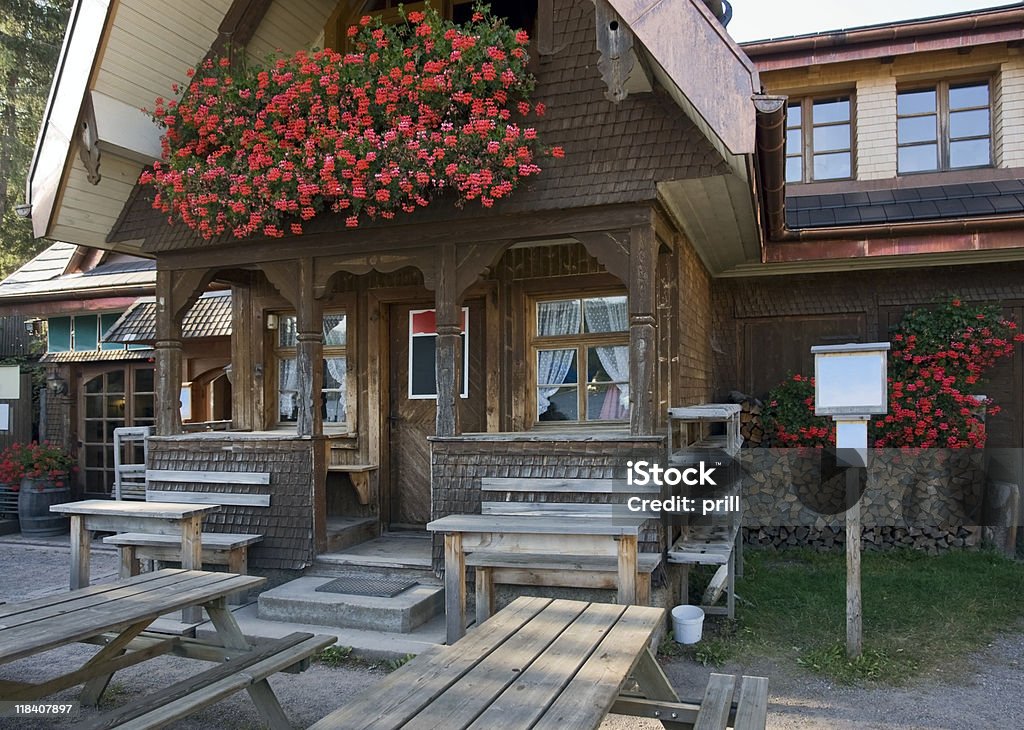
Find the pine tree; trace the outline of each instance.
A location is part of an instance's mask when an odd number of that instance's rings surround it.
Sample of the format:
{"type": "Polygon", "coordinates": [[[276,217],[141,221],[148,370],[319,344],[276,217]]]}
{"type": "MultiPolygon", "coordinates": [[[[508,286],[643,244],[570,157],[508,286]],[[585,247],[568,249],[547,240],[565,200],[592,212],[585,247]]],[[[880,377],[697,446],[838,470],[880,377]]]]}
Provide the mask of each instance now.
{"type": "Polygon", "coordinates": [[[0,275],[6,275],[45,246],[47,242],[34,239],[30,221],[17,217],[16,206],[25,201],[25,181],[58,58],[72,0],[0,0],[0,275]]]}

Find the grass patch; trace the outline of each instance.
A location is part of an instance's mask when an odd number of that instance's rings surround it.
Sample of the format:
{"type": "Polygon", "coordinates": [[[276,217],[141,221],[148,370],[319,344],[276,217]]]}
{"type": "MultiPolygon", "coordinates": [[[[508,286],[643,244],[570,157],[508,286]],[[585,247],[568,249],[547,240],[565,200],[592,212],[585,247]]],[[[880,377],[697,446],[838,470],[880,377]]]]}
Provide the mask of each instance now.
{"type": "Polygon", "coordinates": [[[863,656],[850,662],[845,656],[845,555],[798,550],[775,552],[747,550],[745,576],[737,581],[737,593],[744,600],[738,604],[736,625],[709,620],[705,624],[706,647],[679,648],[696,660],[717,665],[730,658],[772,657],[790,661],[841,682],[876,681],[897,684],[940,667],[954,670],[962,668],[966,655],[984,647],[1000,630],[1013,629],[1024,615],[1024,566],[990,551],[951,551],[934,557],[913,551],[864,552],[862,566],[863,656]]]}
{"type": "Polygon", "coordinates": [[[396,670],[415,658],[415,654],[407,654],[403,656],[389,659],[371,660],[353,653],[353,647],[341,646],[336,644],[325,648],[316,655],[315,661],[325,666],[333,668],[345,667],[359,669],[369,669],[390,672],[396,670]]]}

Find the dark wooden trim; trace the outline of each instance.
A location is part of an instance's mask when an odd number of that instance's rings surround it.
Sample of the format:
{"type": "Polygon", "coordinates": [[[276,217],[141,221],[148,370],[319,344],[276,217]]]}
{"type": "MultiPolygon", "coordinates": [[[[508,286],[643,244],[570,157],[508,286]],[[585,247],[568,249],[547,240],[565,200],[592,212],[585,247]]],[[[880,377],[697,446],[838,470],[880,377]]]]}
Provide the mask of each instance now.
{"type": "Polygon", "coordinates": [[[432,248],[446,243],[473,244],[496,241],[521,241],[574,235],[594,231],[615,230],[652,223],[654,212],[650,204],[600,206],[588,208],[535,212],[528,215],[504,215],[478,219],[464,219],[371,227],[352,231],[342,230],[288,237],[284,241],[260,239],[221,246],[210,244],[198,248],[159,252],[161,265],[172,270],[198,267],[221,268],[290,260],[304,256],[364,255],[369,250],[379,254],[418,248],[432,248]]]}
{"type": "Polygon", "coordinates": [[[603,265],[605,269],[615,276],[624,284],[629,283],[630,259],[630,243],[628,230],[622,230],[612,231],[578,232],[574,237],[582,243],[589,253],[603,265]]]}
{"type": "Polygon", "coordinates": [[[230,56],[233,48],[241,48],[247,45],[257,30],[273,0],[234,0],[225,15],[218,28],[218,33],[203,61],[222,56],[226,54],[230,56]]]}
{"type": "Polygon", "coordinates": [[[656,418],[654,411],[654,391],[656,376],[657,349],[656,334],[655,268],[657,263],[657,240],[653,225],[633,227],[630,232],[630,267],[629,290],[630,340],[630,397],[631,403],[630,434],[645,435],[653,434],[656,418]]]}

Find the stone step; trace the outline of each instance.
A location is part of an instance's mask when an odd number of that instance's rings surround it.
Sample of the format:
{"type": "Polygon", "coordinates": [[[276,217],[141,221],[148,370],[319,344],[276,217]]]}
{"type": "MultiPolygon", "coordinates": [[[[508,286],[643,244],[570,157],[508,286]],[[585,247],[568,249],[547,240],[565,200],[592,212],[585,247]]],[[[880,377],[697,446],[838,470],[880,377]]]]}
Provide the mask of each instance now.
{"type": "MultiPolygon", "coordinates": [[[[337,646],[352,647],[354,655],[371,660],[381,660],[402,658],[410,654],[417,654],[436,645],[443,644],[446,639],[445,617],[441,614],[408,633],[392,633],[384,631],[331,627],[310,624],[288,623],[264,620],[259,617],[257,604],[253,603],[242,607],[233,609],[233,613],[244,635],[251,641],[282,638],[295,631],[303,631],[316,634],[328,634],[337,636],[337,646]]],[[[196,638],[217,640],[216,631],[211,623],[203,623],[195,631],[196,638]]]]}
{"type": "Polygon", "coordinates": [[[327,538],[327,552],[343,551],[354,546],[376,538],[378,534],[379,527],[377,518],[340,517],[328,517],[326,526],[327,538]]]}
{"type": "Polygon", "coordinates": [[[258,600],[258,617],[264,620],[396,633],[409,633],[443,612],[443,588],[438,584],[420,583],[391,598],[319,592],[314,589],[331,581],[331,577],[307,575],[262,593],[258,600]]]}

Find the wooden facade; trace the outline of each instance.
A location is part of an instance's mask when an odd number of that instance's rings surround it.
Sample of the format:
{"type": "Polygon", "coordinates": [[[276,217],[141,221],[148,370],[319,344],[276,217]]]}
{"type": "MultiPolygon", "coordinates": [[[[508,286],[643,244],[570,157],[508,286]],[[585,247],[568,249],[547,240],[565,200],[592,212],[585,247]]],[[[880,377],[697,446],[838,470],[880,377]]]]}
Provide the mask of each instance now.
{"type": "MultiPolygon", "coordinates": [[[[271,474],[272,509],[258,514],[228,508],[224,523],[267,535],[251,554],[254,567],[298,569],[330,547],[334,518],[376,518],[379,529],[415,529],[454,509],[472,509],[485,463],[496,476],[589,474],[603,479],[631,454],[657,451],[667,407],[711,397],[710,280],[716,269],[760,256],[753,162],[757,73],[702,0],[666,3],[639,15],[623,0],[555,0],[527,12],[537,100],[549,110],[536,124],[538,138],[566,149],[565,159],[545,159],[544,172],[489,209],[455,206],[443,197],[419,213],[349,229],[329,213],[308,222],[302,237],[202,240],[152,210],[149,190],[123,187],[132,168],[140,172],[150,143],[129,118],[121,128],[99,112],[94,117],[99,167],[90,171],[45,128],[33,170],[33,222],[40,235],[73,234],[93,245],[140,253],[156,260],[156,436],[149,451],[153,469],[233,471],[242,463],[271,474]],[[232,287],[231,431],[185,433],[178,409],[184,358],[183,317],[211,283],[232,287]],[[552,302],[580,309],[575,333],[541,331],[538,312],[552,302]],[[538,372],[542,352],[557,352],[569,362],[550,384],[538,372]],[[602,328],[588,330],[582,312],[596,300],[609,303],[602,328]],[[702,59],[716,68],[716,78],[686,72],[702,59]],[[668,27],[692,39],[683,56],[668,27]],[[98,211],[85,225],[76,206],[90,204],[98,211]],[[76,191],[74,200],[49,197],[55,187],[76,191]],[[592,368],[591,356],[600,349],[609,359],[592,368]]],[[[189,0],[171,18],[148,0],[121,0],[96,16],[75,16],[66,55],[92,59],[94,75],[58,77],[54,110],[105,96],[136,109],[167,89],[148,87],[186,70],[172,66],[190,52],[211,57],[229,46],[254,58],[275,47],[288,51],[320,45],[366,4],[347,0],[233,0],[220,17],[208,3],[191,13],[189,0]],[[184,39],[162,62],[171,66],[142,77],[117,61],[124,48],[142,37],[163,45],[184,39]]],[[[466,3],[443,3],[443,13],[466,3]]],[[[664,547],[656,534],[647,548],[664,547]]]]}

